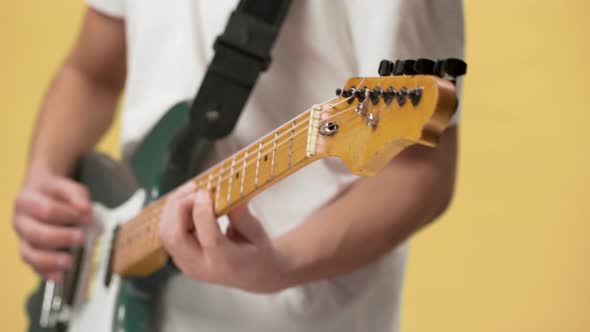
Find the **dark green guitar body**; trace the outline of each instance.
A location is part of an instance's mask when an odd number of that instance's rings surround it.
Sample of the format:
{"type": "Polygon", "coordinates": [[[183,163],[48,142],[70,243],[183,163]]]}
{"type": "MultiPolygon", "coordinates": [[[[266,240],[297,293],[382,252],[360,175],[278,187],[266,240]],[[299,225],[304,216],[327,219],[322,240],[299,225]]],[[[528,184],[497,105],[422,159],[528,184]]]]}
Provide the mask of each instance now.
{"type": "MultiPolygon", "coordinates": [[[[118,163],[101,154],[90,154],[81,161],[77,178],[88,188],[94,201],[110,208],[114,208],[125,202],[139,189],[144,189],[147,195],[146,204],[164,195],[170,186],[161,181],[164,163],[168,160],[169,147],[175,132],[186,121],[190,106],[190,102],[182,102],[170,109],[148,134],[132,156],[128,165],[118,163]]],[[[139,332],[152,331],[157,328],[154,321],[156,298],[170,276],[177,271],[170,266],[147,278],[132,278],[122,280],[116,308],[122,305],[127,309],[123,319],[114,319],[111,331],[139,332]]],[[[59,322],[42,327],[41,320],[44,314],[43,309],[47,283],[43,280],[27,302],[27,309],[29,321],[29,332],[57,332],[68,331],[67,322],[59,322]]],[[[58,301],[63,307],[71,303],[72,293],[76,286],[77,278],[73,272],[66,276],[61,296],[58,301]]],[[[204,143],[194,148],[194,153],[203,153],[208,145],[204,143]]],[[[45,298],[45,307],[52,304],[45,298]]],[[[115,310],[115,308],[105,308],[105,310],[115,310]]],[[[74,248],[74,253],[79,255],[74,248]]]]}

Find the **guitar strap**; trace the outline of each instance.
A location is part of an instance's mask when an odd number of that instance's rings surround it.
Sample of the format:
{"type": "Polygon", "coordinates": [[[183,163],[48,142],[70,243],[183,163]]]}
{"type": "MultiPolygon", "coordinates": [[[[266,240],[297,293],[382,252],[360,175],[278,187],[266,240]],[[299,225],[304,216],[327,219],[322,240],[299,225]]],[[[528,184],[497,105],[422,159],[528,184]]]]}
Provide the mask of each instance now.
{"type": "Polygon", "coordinates": [[[215,55],[210,63],[191,107],[187,122],[177,132],[170,147],[170,154],[164,168],[161,189],[165,192],[174,188],[193,176],[198,166],[198,162],[202,160],[212,141],[226,136],[231,133],[243,109],[260,74],[268,68],[271,62],[271,51],[292,0],[240,0],[238,6],[232,13],[223,33],[216,38],[214,45],[215,55]]]}
{"type": "MultiPolygon", "coordinates": [[[[223,33],[214,42],[215,55],[209,65],[192,105],[186,122],[176,133],[171,143],[167,160],[164,165],[159,188],[160,196],[172,190],[192,177],[198,168],[199,164],[204,158],[213,140],[224,137],[231,133],[243,109],[260,74],[268,68],[271,62],[270,53],[292,0],[240,0],[237,7],[232,13],[223,33]]],[[[157,329],[159,319],[156,301],[151,300],[161,297],[161,292],[166,282],[179,271],[170,259],[166,267],[148,278],[128,278],[122,284],[118,303],[135,308],[135,313],[142,312],[144,317],[152,317],[152,319],[135,323],[142,325],[136,330],[147,331],[157,329]],[[151,294],[146,300],[134,295],[132,290],[139,290],[145,294],[151,294]]]]}

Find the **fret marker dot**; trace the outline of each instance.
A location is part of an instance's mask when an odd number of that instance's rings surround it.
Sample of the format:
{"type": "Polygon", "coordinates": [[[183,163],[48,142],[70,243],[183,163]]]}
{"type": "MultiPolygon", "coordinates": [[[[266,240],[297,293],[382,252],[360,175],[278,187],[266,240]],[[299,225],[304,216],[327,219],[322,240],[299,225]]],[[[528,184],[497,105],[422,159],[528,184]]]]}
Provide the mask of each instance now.
{"type": "Polygon", "coordinates": [[[268,159],[268,155],[265,155],[264,158],[265,163],[268,159]]]}
{"type": "Polygon", "coordinates": [[[237,179],[239,178],[239,174],[241,173],[237,172],[235,176],[236,180],[237,179]]]}

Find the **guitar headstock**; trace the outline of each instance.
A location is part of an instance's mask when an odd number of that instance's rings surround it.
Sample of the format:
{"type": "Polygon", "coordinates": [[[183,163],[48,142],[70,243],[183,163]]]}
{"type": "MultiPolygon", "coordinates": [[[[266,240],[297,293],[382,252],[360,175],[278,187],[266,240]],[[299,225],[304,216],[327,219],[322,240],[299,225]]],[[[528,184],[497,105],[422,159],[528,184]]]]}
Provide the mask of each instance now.
{"type": "Polygon", "coordinates": [[[317,143],[318,151],[325,155],[340,157],[354,174],[369,176],[375,174],[398,153],[407,146],[417,143],[433,147],[437,144],[440,136],[447,127],[457,107],[457,101],[455,87],[451,81],[430,75],[401,75],[350,79],[343,88],[337,90],[338,99],[322,106],[317,143]]]}

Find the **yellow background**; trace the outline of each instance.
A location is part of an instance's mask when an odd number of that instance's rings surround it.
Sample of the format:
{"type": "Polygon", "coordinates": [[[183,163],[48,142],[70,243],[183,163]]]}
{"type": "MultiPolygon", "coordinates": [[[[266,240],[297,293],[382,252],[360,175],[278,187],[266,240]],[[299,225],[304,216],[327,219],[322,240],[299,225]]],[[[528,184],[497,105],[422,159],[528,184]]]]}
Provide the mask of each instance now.
{"type": "MultiPolygon", "coordinates": [[[[498,0],[492,1],[466,0],[468,78],[465,85],[461,131],[461,153],[457,191],[452,207],[435,225],[420,233],[413,242],[404,294],[403,331],[504,332],[539,331],[590,331],[590,219],[589,133],[590,115],[589,98],[590,56],[590,2],[583,0],[498,0]]],[[[16,240],[11,227],[12,201],[22,180],[28,142],[37,108],[50,78],[71,44],[79,26],[83,9],[82,1],[4,1],[0,3],[0,234],[0,307],[2,331],[22,331],[25,325],[23,301],[36,279],[18,257],[16,240]]],[[[100,146],[114,154],[117,149],[118,134],[115,127],[100,146]]]]}

